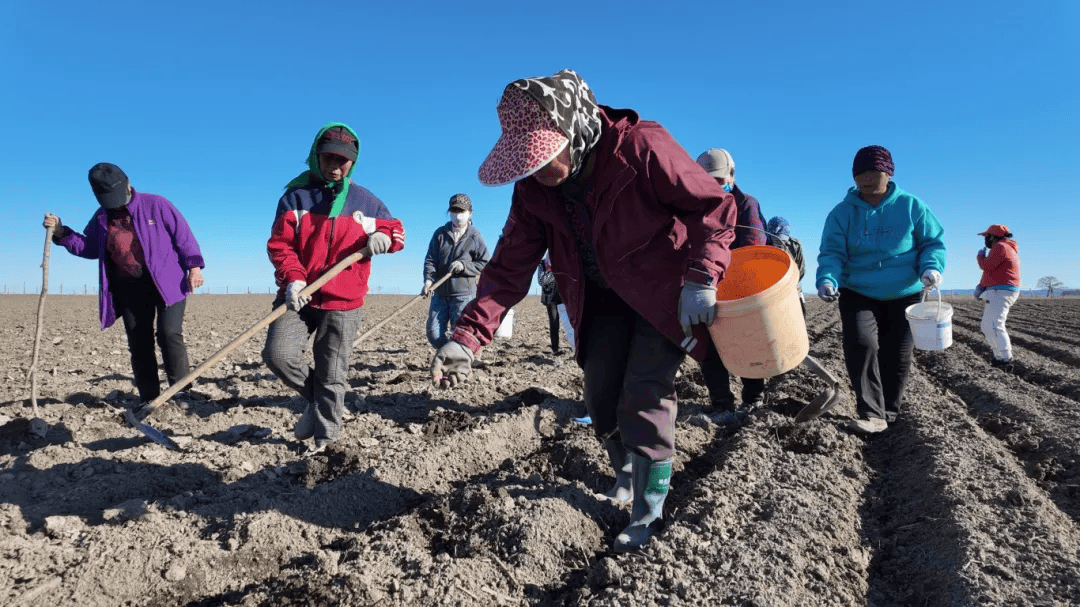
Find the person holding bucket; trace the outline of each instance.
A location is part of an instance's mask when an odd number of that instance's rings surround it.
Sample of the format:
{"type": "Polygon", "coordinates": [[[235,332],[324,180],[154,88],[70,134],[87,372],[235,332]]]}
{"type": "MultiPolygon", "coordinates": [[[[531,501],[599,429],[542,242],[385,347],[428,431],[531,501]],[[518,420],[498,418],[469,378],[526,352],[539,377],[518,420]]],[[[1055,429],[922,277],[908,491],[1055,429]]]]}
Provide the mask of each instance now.
{"type": "MultiPolygon", "coordinates": [[[[695,161],[727,192],[733,194],[737,212],[733,250],[747,246],[767,244],[766,222],[757,199],[744,193],[736,184],[734,159],[726,149],[712,148],[699,155],[695,161]]],[[[734,411],[735,399],[730,387],[729,373],[715,346],[711,345],[701,363],[701,371],[710,396],[711,406],[717,411],[734,411]]],[[[764,401],[766,379],[756,378],[741,378],[741,403],[743,407],[761,405],[764,401]]]]}
{"type": "Polygon", "coordinates": [[[497,109],[503,133],[479,169],[479,180],[486,185],[514,184],[509,216],[492,258],[479,281],[477,297],[465,307],[448,343],[436,353],[431,366],[432,382],[445,389],[467,379],[474,356],[491,340],[503,312],[527,296],[534,271],[548,249],[557,272],[555,279],[575,332],[575,358],[584,371],[584,398],[597,436],[603,441],[615,474],[615,486],[601,497],[632,504],[629,524],[615,539],[614,550],[624,552],[642,549],[659,526],[671,476],[676,408],[675,376],[687,352],[699,360],[710,346],[707,328],[716,315],[716,287],[729,263],[735,213],[734,198],[694,162],[664,128],[630,110],[598,105],[589,85],[573,70],[563,70],[549,77],[517,79],[505,87],[497,109]]]}
{"type": "Polygon", "coordinates": [[[856,185],[828,215],[823,228],[816,277],[817,294],[826,302],[839,301],[845,361],[856,398],[857,418],[851,424],[852,429],[861,433],[880,433],[898,417],[913,355],[914,341],[906,313],[908,307],[919,302],[922,289],[940,286],[946,258],[943,228],[929,207],[917,197],[900,189],[891,179],[894,173],[893,159],[886,148],[874,145],[862,148],[855,155],[852,171],[856,185]]]}
{"type": "Polygon", "coordinates": [[[278,204],[267,248],[279,289],[273,307],[287,305],[287,311],[269,326],[262,356],[268,368],[308,402],[293,432],[301,442],[314,437],[314,445],[305,455],[320,453],[339,436],[344,410],[344,397],[348,387],[348,361],[360,322],[371,266],[369,256],[351,265],[312,294],[304,296],[301,291],[330,267],[365,247],[373,255],[397,252],[404,247],[405,233],[400,221],[393,218],[381,200],[351,180],[359,150],[358,136],[348,125],[331,122],[321,128],[314,138],[307,159],[308,169],[289,182],[278,204]],[[305,351],[312,332],[314,367],[307,365],[305,351]]]}
{"type": "Polygon", "coordinates": [[[100,163],[90,169],[88,178],[99,206],[81,234],[62,224],[60,218],[50,212],[44,216],[43,227],[54,227],[53,241],[79,257],[98,260],[100,321],[103,330],[112,326],[119,316],[124,324],[134,379],[140,400],[145,403],[155,400],[161,393],[155,345],[155,333],[168,383],[172,385],[189,373],[189,360],[183,334],[183,321],[187,296],[203,285],[202,269],[205,265],[200,248],[191,229],[180,211],[167,198],[134,190],[123,170],[114,164],[100,163]]]}
{"type": "Polygon", "coordinates": [[[484,239],[471,220],[473,208],[470,197],[462,192],[450,197],[448,210],[450,221],[436,230],[432,236],[425,259],[423,295],[431,298],[425,336],[436,350],[447,342],[448,328],[453,326],[465,305],[475,297],[477,279],[490,258],[484,239]],[[453,276],[433,290],[432,284],[440,277],[449,273],[453,276]]]}
{"type": "Polygon", "coordinates": [[[985,246],[977,252],[977,262],[982,271],[981,278],[975,290],[974,298],[986,300],[981,323],[981,328],[993,352],[992,365],[1010,370],[1013,363],[1011,343],[1005,324],[1009,309],[1019,297],[1020,277],[1020,268],[1017,242],[1011,239],[1013,235],[1005,225],[995,224],[977,235],[983,236],[985,246]]]}

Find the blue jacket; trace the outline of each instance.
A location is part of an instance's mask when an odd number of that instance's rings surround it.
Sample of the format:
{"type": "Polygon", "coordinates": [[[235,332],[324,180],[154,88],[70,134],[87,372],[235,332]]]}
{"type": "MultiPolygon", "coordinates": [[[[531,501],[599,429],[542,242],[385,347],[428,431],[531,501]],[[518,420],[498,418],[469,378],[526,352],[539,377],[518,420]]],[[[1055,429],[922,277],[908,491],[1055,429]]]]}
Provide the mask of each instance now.
{"type": "Polygon", "coordinates": [[[926,270],[933,269],[943,273],[946,259],[943,228],[928,206],[916,197],[903,191],[891,182],[885,197],[878,206],[873,207],[861,199],[856,188],[850,188],[844,200],[833,208],[826,219],[822,234],[816,278],[816,287],[828,281],[840,288],[847,288],[874,299],[890,300],[917,293],[922,289],[921,276],[926,270]]]}
{"type": "Polygon", "coordinates": [[[434,282],[449,272],[449,268],[452,263],[459,260],[463,262],[464,270],[460,273],[456,274],[437,288],[435,294],[445,297],[475,297],[478,278],[490,259],[490,255],[481,234],[470,221],[464,234],[455,242],[451,234],[453,224],[449,222],[435,231],[431,239],[425,260],[424,273],[424,280],[434,282]]]}

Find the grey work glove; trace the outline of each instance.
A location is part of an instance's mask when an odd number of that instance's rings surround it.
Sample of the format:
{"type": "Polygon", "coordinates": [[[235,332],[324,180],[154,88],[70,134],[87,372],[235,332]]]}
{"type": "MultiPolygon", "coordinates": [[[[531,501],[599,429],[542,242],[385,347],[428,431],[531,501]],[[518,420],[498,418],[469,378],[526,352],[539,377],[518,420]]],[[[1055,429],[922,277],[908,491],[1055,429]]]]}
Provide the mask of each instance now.
{"type": "Polygon", "coordinates": [[[982,294],[986,289],[987,288],[981,286],[977,286],[974,291],[974,295],[973,295],[976,300],[980,299],[982,294]]]}
{"type": "Polygon", "coordinates": [[[294,311],[298,311],[308,304],[312,300],[312,295],[301,295],[301,292],[308,284],[304,281],[297,280],[289,283],[286,292],[286,304],[287,308],[294,311]]]}
{"type": "Polygon", "coordinates": [[[689,353],[697,344],[697,339],[692,336],[692,325],[702,323],[709,327],[713,322],[716,315],[716,289],[712,286],[690,281],[685,281],[680,296],[678,306],[679,321],[686,338],[679,346],[689,353]]]}
{"type": "Polygon", "coordinates": [[[941,273],[933,269],[928,269],[922,274],[921,279],[926,289],[936,287],[942,284],[943,280],[941,273]]]}
{"type": "Polygon", "coordinates": [[[376,232],[369,235],[367,243],[367,248],[372,255],[375,255],[387,253],[391,245],[391,238],[382,232],[376,232]]]}
{"type": "Polygon", "coordinates": [[[825,282],[818,286],[818,295],[821,300],[827,302],[833,302],[837,300],[839,296],[839,294],[834,285],[830,282],[825,282]]]}
{"type": "Polygon", "coordinates": [[[452,273],[460,273],[464,271],[464,263],[459,260],[454,260],[449,267],[449,271],[452,273]]]}
{"type": "Polygon", "coordinates": [[[432,286],[433,282],[429,280],[426,280],[422,289],[421,294],[424,298],[430,297],[433,294],[434,290],[432,286]]]}
{"type": "Polygon", "coordinates": [[[466,380],[471,372],[471,367],[474,357],[470,350],[456,341],[449,341],[438,350],[432,360],[430,368],[433,384],[440,388],[454,387],[466,380]]]}

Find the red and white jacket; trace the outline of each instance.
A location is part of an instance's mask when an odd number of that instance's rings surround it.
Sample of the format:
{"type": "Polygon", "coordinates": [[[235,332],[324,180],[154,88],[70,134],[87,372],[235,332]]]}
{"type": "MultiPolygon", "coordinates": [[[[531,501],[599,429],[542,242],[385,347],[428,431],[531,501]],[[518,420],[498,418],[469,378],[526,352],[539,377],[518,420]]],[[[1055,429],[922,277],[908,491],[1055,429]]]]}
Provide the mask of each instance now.
{"type": "MultiPolygon", "coordinates": [[[[383,202],[366,189],[350,182],[345,205],[340,215],[333,217],[328,216],[333,197],[328,190],[317,187],[299,187],[287,189],[279,201],[271,234],[267,247],[270,260],[274,267],[279,296],[283,296],[289,283],[298,280],[312,283],[339,261],[366,246],[369,235],[377,231],[391,237],[390,254],[404,248],[405,234],[402,223],[392,217],[383,202]]],[[[310,306],[326,310],[350,310],[362,307],[368,290],[370,259],[365,258],[345,269],[314,294],[310,306]]]]}

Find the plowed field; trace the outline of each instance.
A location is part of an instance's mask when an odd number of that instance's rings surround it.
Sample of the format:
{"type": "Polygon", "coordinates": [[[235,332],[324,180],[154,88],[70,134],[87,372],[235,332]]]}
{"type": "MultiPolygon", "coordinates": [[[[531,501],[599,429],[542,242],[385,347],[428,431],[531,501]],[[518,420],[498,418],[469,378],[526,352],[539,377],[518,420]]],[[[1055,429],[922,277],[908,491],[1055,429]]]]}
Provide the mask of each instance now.
{"type": "MultiPolygon", "coordinates": [[[[1080,299],[1020,299],[1008,320],[1018,363],[1011,373],[993,367],[978,323],[982,305],[969,298],[954,301],[954,345],[943,352],[918,352],[901,420],[881,435],[863,439],[842,427],[855,408],[841,355],[837,306],[809,301],[810,352],[842,379],[841,405],[822,418],[796,426],[791,418],[824,387],[802,368],[769,381],[766,405],[730,416],[711,415],[697,364],[688,360],[681,375],[675,470],[664,529],[641,555],[615,556],[608,549],[628,519],[628,510],[595,500],[593,492],[608,488],[612,478],[598,439],[569,419],[580,414],[581,374],[570,356],[549,352],[545,314],[535,296],[518,305],[514,335],[485,349],[471,382],[449,391],[431,389],[427,374],[431,351],[423,336],[424,303],[410,309],[354,351],[344,436],[324,454],[304,459],[291,432],[302,403],[261,364],[262,332],[201,378],[189,397],[163,406],[147,421],[186,444],[187,452],[170,452],[124,424],[122,411],[136,403],[123,329],[97,330],[96,297],[51,295],[46,301],[39,402],[50,430],[43,440],[30,437],[27,373],[32,353],[38,296],[0,296],[0,605],[626,605],[857,606],[1080,605],[1080,299]]],[[[192,364],[198,364],[270,311],[270,296],[197,296],[189,300],[185,330],[192,364]]],[[[371,296],[362,330],[402,306],[407,296],[371,296]]]]}

